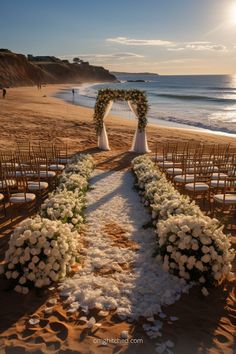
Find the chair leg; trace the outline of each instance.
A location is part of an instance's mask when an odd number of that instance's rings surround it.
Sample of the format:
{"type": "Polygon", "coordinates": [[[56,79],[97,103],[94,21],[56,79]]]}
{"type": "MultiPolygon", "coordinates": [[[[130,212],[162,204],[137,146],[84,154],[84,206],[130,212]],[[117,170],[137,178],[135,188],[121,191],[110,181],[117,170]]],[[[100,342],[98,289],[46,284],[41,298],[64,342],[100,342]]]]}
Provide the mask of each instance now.
{"type": "Polygon", "coordinates": [[[3,206],[4,212],[5,217],[7,217],[6,208],[5,202],[3,202],[3,206]]]}

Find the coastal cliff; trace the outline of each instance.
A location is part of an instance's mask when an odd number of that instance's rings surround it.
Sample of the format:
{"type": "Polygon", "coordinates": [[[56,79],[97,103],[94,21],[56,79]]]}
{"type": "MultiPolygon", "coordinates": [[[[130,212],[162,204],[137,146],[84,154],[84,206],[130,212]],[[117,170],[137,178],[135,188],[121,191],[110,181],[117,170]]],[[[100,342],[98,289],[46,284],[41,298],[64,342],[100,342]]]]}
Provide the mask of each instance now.
{"type": "Polygon", "coordinates": [[[21,54],[17,54],[5,49],[0,49],[0,87],[29,86],[29,85],[48,84],[73,83],[107,81],[116,81],[116,77],[103,67],[93,66],[86,62],[82,62],[69,63],[69,61],[53,57],[41,57],[26,56],[21,54]],[[40,60],[36,59],[40,57],[40,60]]]}

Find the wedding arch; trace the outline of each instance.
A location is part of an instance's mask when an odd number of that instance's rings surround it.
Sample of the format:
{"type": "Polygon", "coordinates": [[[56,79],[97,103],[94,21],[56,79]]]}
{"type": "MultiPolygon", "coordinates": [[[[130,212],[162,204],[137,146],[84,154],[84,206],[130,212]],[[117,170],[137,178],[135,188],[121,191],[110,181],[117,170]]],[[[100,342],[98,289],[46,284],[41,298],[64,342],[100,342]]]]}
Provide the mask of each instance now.
{"type": "Polygon", "coordinates": [[[145,128],[147,124],[148,101],[145,92],[135,89],[124,90],[118,89],[114,89],[106,88],[98,91],[95,107],[94,115],[94,119],[95,127],[98,138],[98,147],[103,150],[110,150],[109,144],[104,121],[111,109],[114,101],[127,101],[128,104],[131,110],[138,119],[138,123],[133,140],[132,146],[130,151],[141,153],[149,152],[146,135],[145,128]]]}

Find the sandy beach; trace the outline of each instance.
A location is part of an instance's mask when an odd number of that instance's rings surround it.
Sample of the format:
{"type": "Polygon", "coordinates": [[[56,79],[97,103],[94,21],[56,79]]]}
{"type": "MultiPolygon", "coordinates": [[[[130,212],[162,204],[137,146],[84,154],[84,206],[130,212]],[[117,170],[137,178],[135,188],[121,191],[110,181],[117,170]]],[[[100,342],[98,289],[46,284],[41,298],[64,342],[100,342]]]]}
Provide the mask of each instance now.
{"type": "MultiPolygon", "coordinates": [[[[102,325],[95,333],[90,333],[85,326],[77,321],[75,315],[68,317],[65,306],[59,303],[52,314],[45,315],[43,311],[50,297],[59,297],[55,289],[38,295],[33,290],[27,297],[6,289],[6,284],[1,277],[0,288],[0,353],[90,353],[130,353],[155,353],[154,341],[150,340],[144,333],[142,329],[142,321],[136,325],[118,320],[116,316],[111,314],[103,320],[102,325]],[[96,342],[97,339],[118,339],[122,330],[128,330],[137,339],[142,338],[144,343],[115,344],[101,345],[96,342]],[[40,323],[32,327],[28,322],[32,313],[40,316],[40,323]]],[[[96,168],[103,170],[123,170],[130,168],[130,161],[136,155],[129,152],[136,125],[135,121],[109,115],[106,120],[106,125],[111,151],[106,152],[97,150],[97,141],[93,121],[93,110],[68,103],[54,97],[54,93],[63,88],[71,86],[59,85],[49,85],[39,90],[35,87],[15,88],[8,90],[6,98],[0,100],[0,115],[1,125],[0,150],[12,150],[16,139],[27,139],[63,142],[68,144],[71,152],[86,152],[91,153],[95,160],[96,168]]],[[[180,320],[169,323],[165,321],[163,329],[163,340],[172,339],[176,344],[173,350],[175,354],[232,354],[236,353],[235,337],[236,333],[236,304],[235,281],[224,283],[221,287],[212,290],[210,296],[206,298],[202,296],[199,288],[192,288],[189,294],[183,295],[179,301],[165,309],[166,314],[174,314],[180,320]]],[[[156,150],[160,151],[163,143],[169,140],[182,141],[199,141],[211,143],[230,143],[236,147],[236,138],[224,135],[206,133],[199,130],[187,130],[176,128],[148,125],[147,130],[148,143],[153,155],[156,150]]],[[[0,229],[0,260],[3,260],[9,237],[10,229],[0,229]]],[[[116,234],[117,243],[121,241],[119,234],[116,234]]],[[[236,237],[232,237],[234,246],[236,242],[236,237]]],[[[236,268],[234,261],[234,273],[236,268]]]]}

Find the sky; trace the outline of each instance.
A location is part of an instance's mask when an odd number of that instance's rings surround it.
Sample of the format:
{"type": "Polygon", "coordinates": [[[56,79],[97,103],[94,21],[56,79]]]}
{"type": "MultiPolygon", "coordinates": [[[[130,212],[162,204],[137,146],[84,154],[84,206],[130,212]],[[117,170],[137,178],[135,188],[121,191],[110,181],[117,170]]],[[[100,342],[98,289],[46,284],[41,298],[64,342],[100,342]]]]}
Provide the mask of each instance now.
{"type": "Polygon", "coordinates": [[[236,74],[236,0],[110,0],[0,0],[1,10],[0,33],[0,47],[9,49],[18,53],[38,55],[52,55],[71,60],[78,57],[95,65],[103,66],[112,71],[141,72],[152,72],[164,75],[182,74],[236,74]]]}

